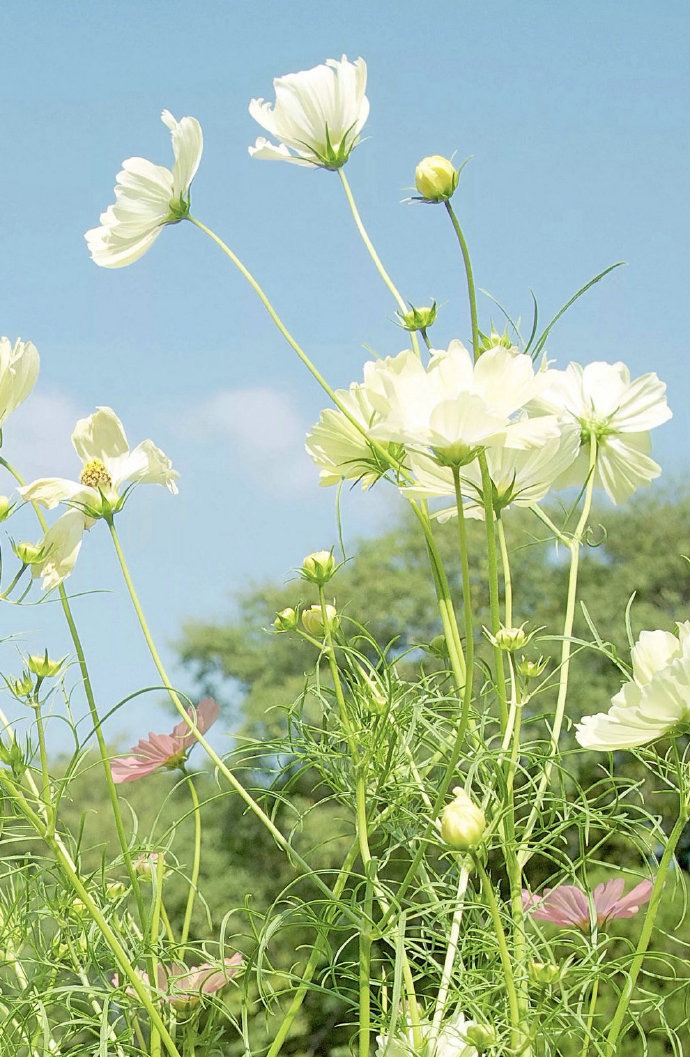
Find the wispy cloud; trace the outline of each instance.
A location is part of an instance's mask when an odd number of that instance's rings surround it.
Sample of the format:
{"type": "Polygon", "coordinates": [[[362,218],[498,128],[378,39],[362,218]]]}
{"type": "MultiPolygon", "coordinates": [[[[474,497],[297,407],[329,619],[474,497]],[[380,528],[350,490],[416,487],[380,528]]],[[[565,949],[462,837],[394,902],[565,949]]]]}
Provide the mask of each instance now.
{"type": "Polygon", "coordinates": [[[3,431],[3,454],[26,480],[44,476],[73,476],[79,465],[70,438],[80,413],[71,397],[58,390],[43,392],[37,389],[30,397],[8,420],[3,431]]]}
{"type": "Polygon", "coordinates": [[[267,489],[292,493],[310,490],[317,486],[317,475],[304,449],[304,439],[309,426],[302,418],[290,397],[270,387],[222,389],[189,409],[179,430],[189,442],[204,443],[221,438],[227,439],[235,464],[239,461],[253,478],[263,483],[267,489]]]}

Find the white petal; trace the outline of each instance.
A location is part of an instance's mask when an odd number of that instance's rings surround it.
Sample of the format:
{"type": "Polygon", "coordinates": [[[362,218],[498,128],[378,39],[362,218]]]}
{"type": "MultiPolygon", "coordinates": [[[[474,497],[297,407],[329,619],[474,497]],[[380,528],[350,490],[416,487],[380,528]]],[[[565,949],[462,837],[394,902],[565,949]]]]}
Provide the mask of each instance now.
{"type": "Polygon", "coordinates": [[[190,187],[199,166],[203,150],[203,134],[200,124],[196,118],[187,116],[177,121],[168,110],[164,110],[161,116],[162,120],[171,131],[173,150],[175,158],[173,169],[173,197],[187,199],[190,187]]]}
{"type": "Polygon", "coordinates": [[[32,575],[41,577],[43,590],[49,590],[59,585],[72,572],[78,556],[86,526],[84,517],[78,510],[71,510],[63,514],[45,534],[42,545],[46,552],[46,557],[42,562],[32,566],[32,575]]]}
{"type": "Polygon", "coordinates": [[[287,147],[283,144],[273,144],[264,137],[258,137],[255,146],[248,148],[250,156],[265,160],[274,160],[287,161],[295,164],[312,168],[318,167],[316,163],[300,156],[291,154],[287,147]]]}
{"type": "Polygon", "coordinates": [[[26,502],[35,502],[49,509],[56,507],[59,503],[69,501],[86,504],[98,499],[98,495],[93,489],[87,488],[75,481],[59,478],[45,478],[36,480],[25,486],[18,488],[19,493],[26,502]]]}
{"type": "Polygon", "coordinates": [[[72,442],[79,457],[85,463],[96,458],[107,465],[110,460],[122,455],[128,451],[128,445],[122,422],[110,407],[99,407],[95,413],[78,421],[72,435],[72,442]]]}

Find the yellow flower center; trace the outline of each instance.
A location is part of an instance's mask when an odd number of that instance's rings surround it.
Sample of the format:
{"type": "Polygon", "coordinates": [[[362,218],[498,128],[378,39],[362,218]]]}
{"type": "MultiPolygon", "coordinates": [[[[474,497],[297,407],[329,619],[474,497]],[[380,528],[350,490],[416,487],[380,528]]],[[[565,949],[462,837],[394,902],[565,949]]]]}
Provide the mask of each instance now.
{"type": "Polygon", "coordinates": [[[99,489],[110,488],[112,485],[112,479],[107,469],[101,460],[97,459],[93,459],[85,463],[80,479],[82,485],[99,489]]]}

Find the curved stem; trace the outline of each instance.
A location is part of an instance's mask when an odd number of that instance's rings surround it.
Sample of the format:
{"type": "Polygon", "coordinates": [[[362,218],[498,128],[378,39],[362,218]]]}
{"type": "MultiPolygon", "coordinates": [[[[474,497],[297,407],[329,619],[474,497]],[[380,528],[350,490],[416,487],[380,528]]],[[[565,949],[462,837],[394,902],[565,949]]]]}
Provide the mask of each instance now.
{"type": "MultiPolygon", "coordinates": [[[[292,864],[296,864],[322,893],[329,899],[333,899],[333,894],[331,890],[292,846],[268,816],[218,755],[200,731],[180,700],[180,696],[175,690],[159,655],[136,592],[115,527],[111,520],[109,527],[119,564],[142,632],[155,666],[173,704],[177,711],[215,766],[252,812],[266,828],[292,864]]],[[[359,925],[359,918],[346,907],[342,907],[342,913],[355,923],[359,925]]]]}
{"type": "Polygon", "coordinates": [[[199,799],[192,775],[188,774],[185,781],[190,793],[192,801],[195,832],[194,837],[194,854],[192,872],[189,882],[189,888],[180,943],[183,947],[186,945],[189,934],[194,903],[197,891],[200,870],[201,850],[201,815],[199,799]]]}
{"type": "Polygon", "coordinates": [[[472,334],[472,341],[475,360],[479,357],[479,335],[475,285],[468,247],[458,219],[448,199],[444,203],[457,237],[460,247],[463,259],[466,275],[469,300],[472,334]]]}

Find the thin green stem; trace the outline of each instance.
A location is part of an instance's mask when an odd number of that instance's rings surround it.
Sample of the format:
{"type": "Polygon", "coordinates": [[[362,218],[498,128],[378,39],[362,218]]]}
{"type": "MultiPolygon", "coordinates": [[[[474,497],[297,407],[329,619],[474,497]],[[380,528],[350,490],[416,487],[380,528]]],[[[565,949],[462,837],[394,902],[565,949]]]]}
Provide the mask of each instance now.
{"type": "Polygon", "coordinates": [[[499,513],[496,518],[496,525],[501,561],[504,589],[504,624],[507,629],[513,626],[513,607],[512,580],[509,555],[505,533],[504,523],[502,518],[499,513]]]}
{"type": "Polygon", "coordinates": [[[619,999],[606,1041],[606,1057],[615,1057],[617,1050],[617,1044],[620,1033],[646,954],[652,934],[666,879],[678,843],[688,821],[688,809],[684,791],[682,786],[680,792],[681,808],[680,813],[666,844],[655,879],[649,904],[631,966],[619,999]]]}
{"type": "Polygon", "coordinates": [[[466,675],[457,741],[464,736],[470,722],[470,710],[472,701],[474,654],[474,632],[468,545],[465,514],[460,481],[460,469],[455,465],[452,470],[455,492],[458,529],[458,544],[460,556],[462,580],[463,610],[466,651],[465,657],[466,667],[466,675]]]}
{"type": "Polygon", "coordinates": [[[54,830],[55,824],[55,810],[51,800],[51,785],[45,737],[45,731],[40,702],[38,700],[38,686],[35,692],[36,699],[33,706],[34,708],[36,727],[38,735],[42,785],[41,797],[44,806],[46,822],[50,831],[54,830]]]}
{"type": "MultiPolygon", "coordinates": [[[[153,905],[148,928],[148,943],[149,947],[148,964],[149,978],[155,987],[158,980],[158,946],[161,912],[163,901],[163,881],[165,869],[164,857],[160,855],[153,861],[152,868],[153,894],[153,905]]],[[[161,1050],[161,1039],[156,1025],[152,1023],[150,1041],[151,1057],[159,1057],[161,1050]]]]}
{"type": "MultiPolygon", "coordinates": [[[[393,297],[402,313],[407,312],[408,307],[383,265],[367,232],[356,204],[349,183],[342,167],[338,171],[339,176],[358,231],[371,258],[380,276],[393,297]]],[[[416,332],[411,332],[411,339],[415,353],[419,357],[421,353],[416,332]]]]}
{"type": "MultiPolygon", "coordinates": [[[[498,560],[497,555],[495,517],[492,498],[493,494],[493,486],[488,467],[486,453],[482,451],[477,455],[482,479],[482,494],[487,547],[488,581],[490,605],[490,625],[492,633],[495,637],[501,625],[500,612],[498,560]]],[[[506,729],[508,717],[506,685],[502,650],[494,643],[493,648],[497,697],[502,730],[506,729]]]]}
{"type": "Polygon", "coordinates": [[[479,335],[475,284],[468,247],[458,219],[448,199],[444,203],[456,234],[461,251],[465,268],[469,300],[472,334],[472,341],[475,361],[479,355],[479,335]]]}
{"type": "Polygon", "coordinates": [[[600,978],[598,974],[594,980],[591,993],[585,1027],[585,1031],[581,1053],[581,1057],[587,1057],[592,1036],[593,1025],[598,997],[599,982],[600,978]]]}
{"type": "MultiPolygon", "coordinates": [[[[131,888],[134,894],[140,919],[143,925],[145,917],[144,901],[140,886],[140,879],[133,868],[131,852],[126,835],[115,784],[112,777],[109,753],[101,727],[101,722],[96,703],[85,654],[64,585],[60,584],[58,591],[63,612],[76,654],[93,729],[96,735],[101,763],[105,777],[119,844],[125,864],[131,888]]],[[[4,466],[21,487],[26,482],[16,469],[4,458],[0,456],[0,465],[4,466]]],[[[44,534],[47,530],[48,526],[40,506],[36,503],[31,503],[44,534]]]]}
{"type": "Polygon", "coordinates": [[[513,965],[498,905],[491,881],[478,855],[473,858],[481,879],[482,889],[493,926],[503,970],[510,1015],[511,1031],[511,1044],[513,1051],[517,1054],[520,1050],[521,1039],[520,1020],[520,1011],[513,970],[513,965]]]}
{"type": "Polygon", "coordinates": [[[465,896],[470,876],[471,868],[469,858],[461,862],[454,911],[443,970],[430,1034],[429,1049],[430,1053],[434,1053],[440,1031],[449,992],[458,949],[461,925],[464,912],[465,896]]]}
{"type": "Polygon", "coordinates": [[[573,628],[576,606],[580,550],[591,510],[596,464],[596,442],[591,440],[589,470],[582,511],[573,538],[567,542],[571,555],[561,653],[557,700],[549,747],[549,754],[531,811],[522,835],[518,858],[522,869],[531,856],[528,843],[538,819],[550,780],[558,748],[566,707],[569,680],[573,628]]]}
{"type": "MultiPolygon", "coordinates": [[[[268,816],[218,755],[197,727],[195,722],[188,713],[168,676],[158,652],[136,592],[114,524],[110,522],[109,527],[115,550],[130,597],[146,643],[157,671],[173,705],[209,758],[250,810],[265,827],[293,865],[297,865],[320,891],[330,899],[334,898],[331,890],[292,846],[268,816]]],[[[347,908],[342,908],[342,912],[356,924],[360,924],[358,917],[347,908]]]]}
{"type": "Polygon", "coordinates": [[[201,857],[201,816],[200,803],[192,774],[186,774],[185,783],[189,790],[193,806],[194,830],[194,846],[192,871],[190,879],[186,906],[181,937],[182,948],[186,945],[189,934],[194,904],[198,886],[201,857]]]}
{"type": "Polygon", "coordinates": [[[359,1001],[358,1042],[359,1040],[358,1057],[369,1057],[371,1037],[371,958],[373,919],[373,896],[375,884],[375,864],[371,859],[365,868],[365,896],[363,906],[363,920],[359,932],[359,987],[358,991],[359,1001]]]}

